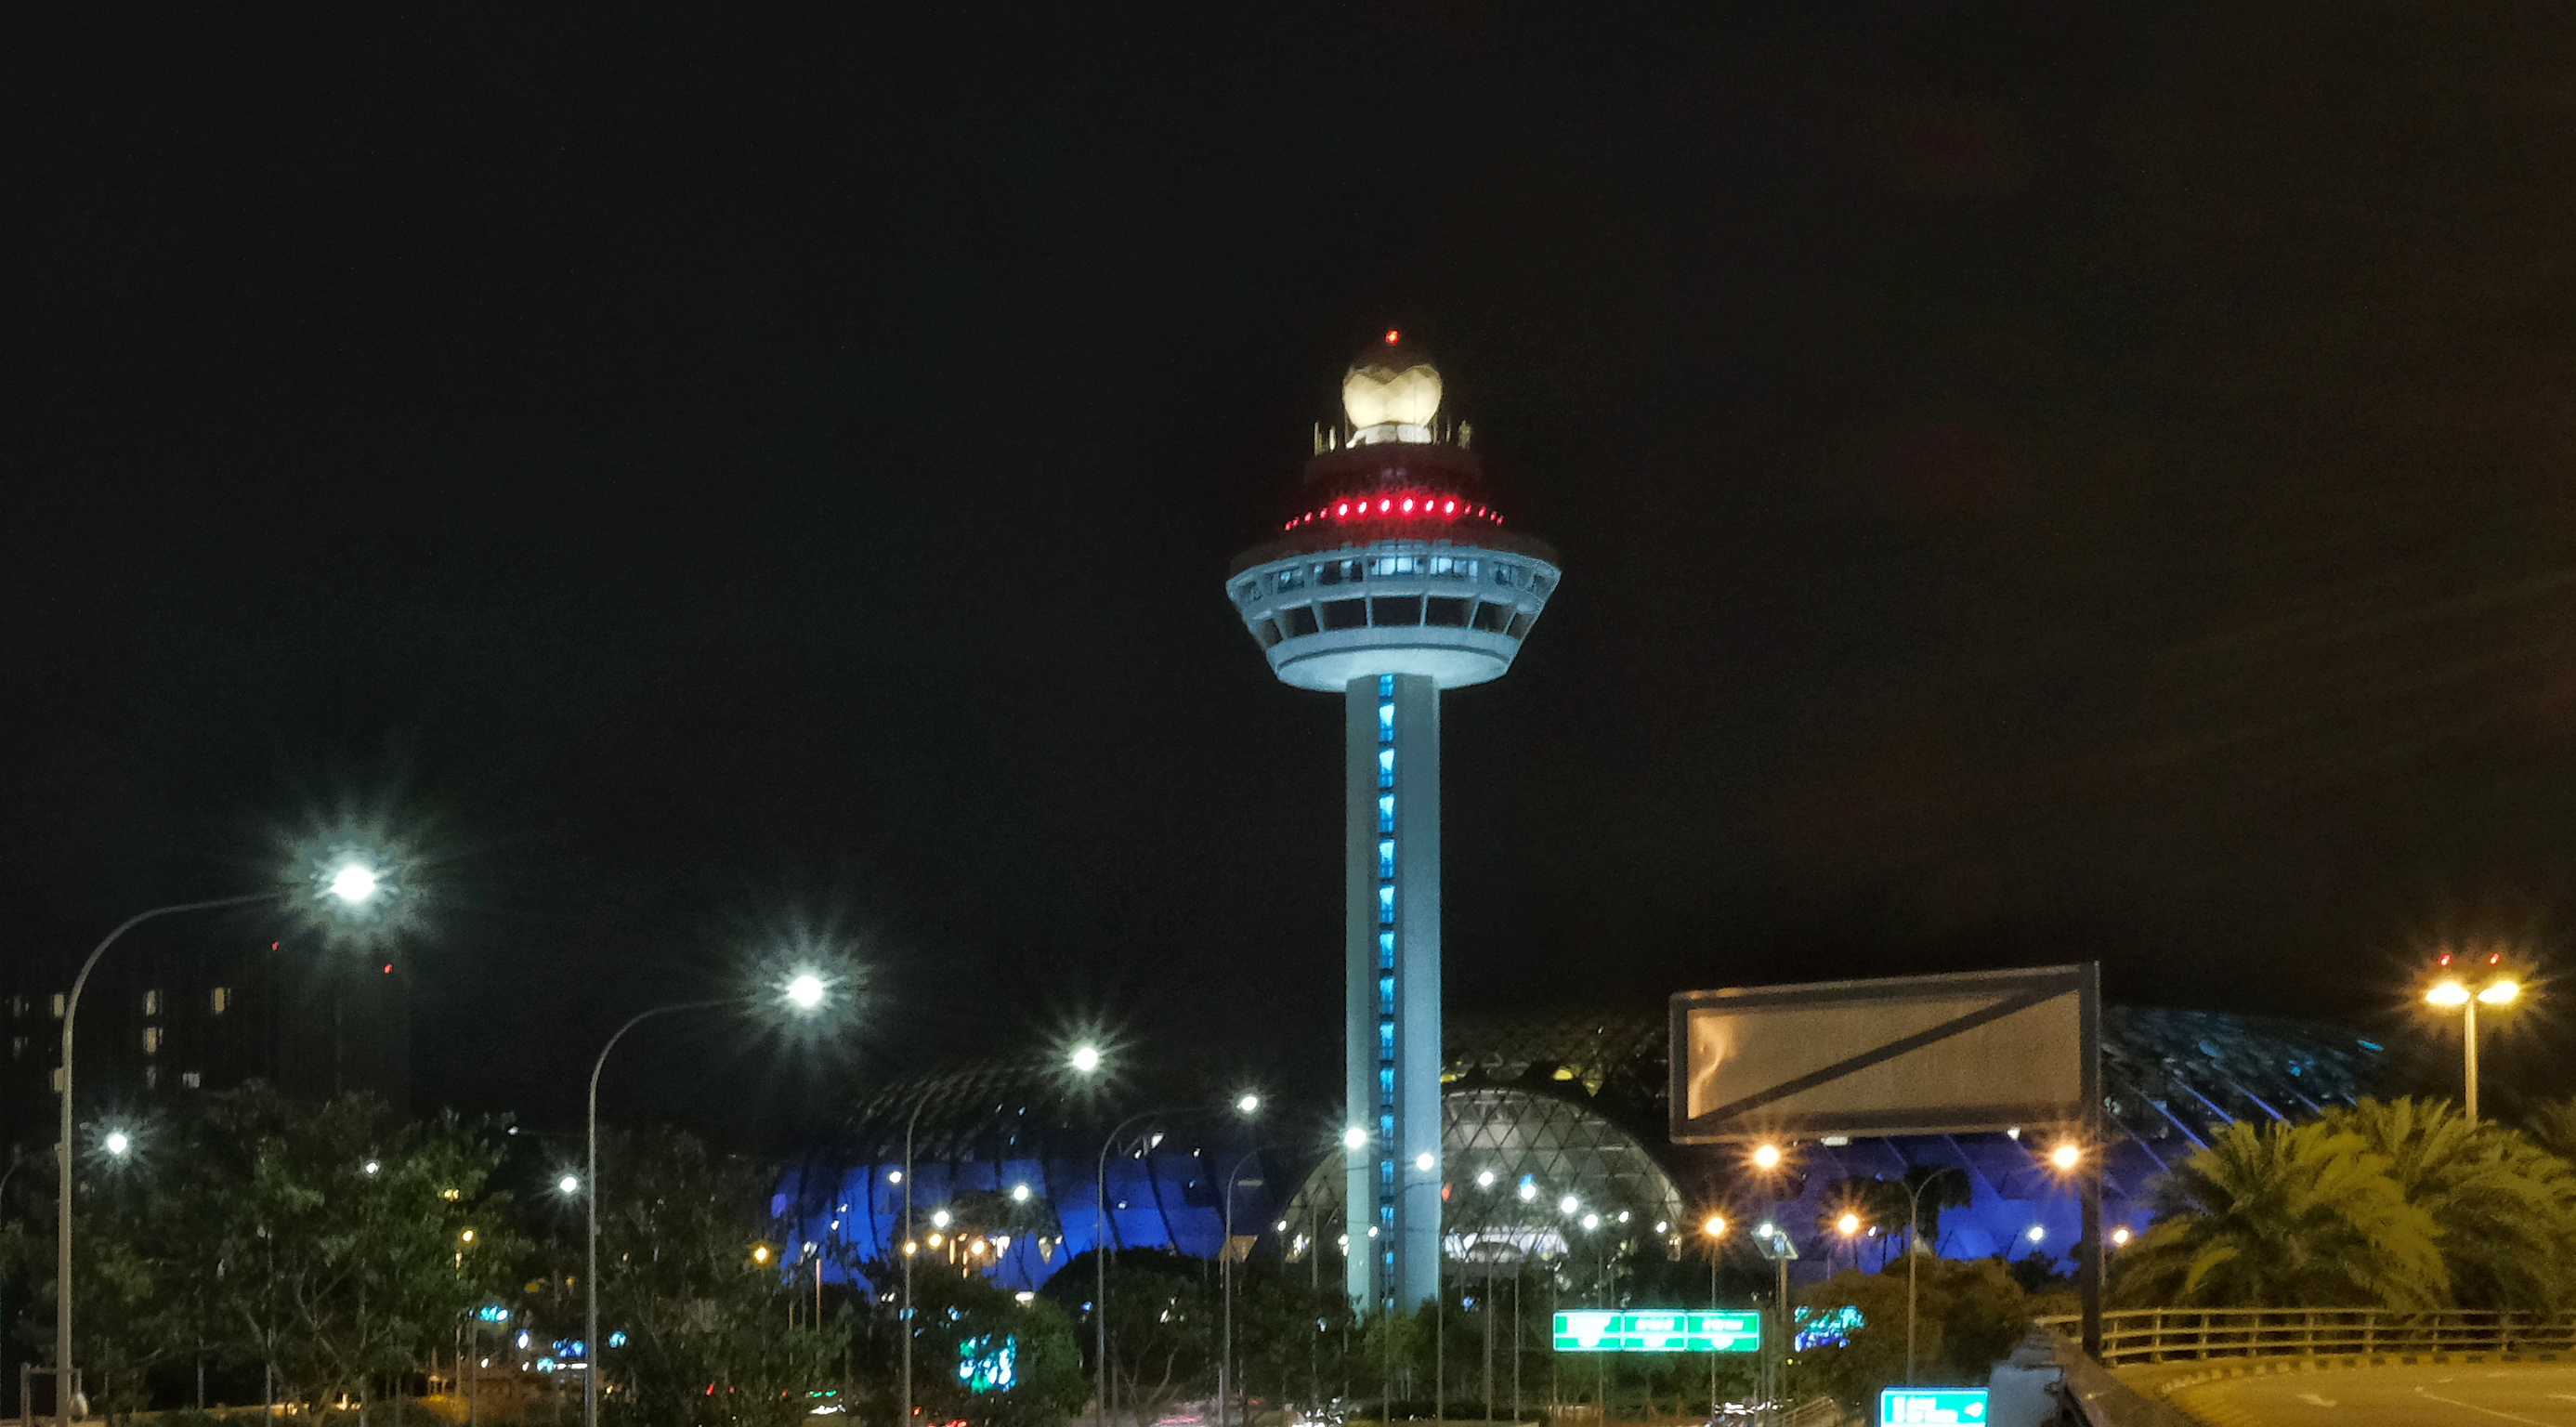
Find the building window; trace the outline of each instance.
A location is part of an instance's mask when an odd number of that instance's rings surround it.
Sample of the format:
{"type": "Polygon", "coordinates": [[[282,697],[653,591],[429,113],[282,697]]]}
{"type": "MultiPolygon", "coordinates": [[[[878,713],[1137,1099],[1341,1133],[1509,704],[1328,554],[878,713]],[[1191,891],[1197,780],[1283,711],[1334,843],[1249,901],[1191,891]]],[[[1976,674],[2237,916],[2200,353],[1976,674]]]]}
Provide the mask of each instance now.
{"type": "Polygon", "coordinates": [[[8,1002],[9,1012],[12,1018],[21,1018],[27,1013],[28,1005],[27,998],[22,994],[11,995],[8,1002]]]}
{"type": "Polygon", "coordinates": [[[1395,888],[1390,885],[1381,885],[1378,889],[1378,919],[1381,926],[1391,926],[1395,920],[1395,888]]]}
{"type": "Polygon", "coordinates": [[[144,991],[142,999],[142,1014],[146,1016],[159,1016],[162,1012],[162,993],[156,989],[144,991]]]}
{"type": "Polygon", "coordinates": [[[1392,833],[1395,829],[1395,798],[1390,794],[1380,796],[1377,801],[1378,831],[1382,834],[1392,833]]]}
{"type": "Polygon", "coordinates": [[[1328,630],[1341,630],[1365,627],[1367,623],[1367,601],[1357,598],[1325,601],[1320,608],[1323,627],[1328,630]]]}
{"type": "Polygon", "coordinates": [[[1510,588],[1518,585],[1518,573],[1516,567],[1498,563],[1491,568],[1492,583],[1499,587],[1510,588]]]}
{"type": "Polygon", "coordinates": [[[1552,591],[1553,581],[1550,577],[1533,572],[1527,584],[1532,592],[1543,599],[1552,591]]]}
{"type": "Polygon", "coordinates": [[[1293,567],[1276,572],[1273,582],[1275,592],[1286,592],[1302,588],[1305,583],[1305,575],[1302,569],[1293,567]]]}
{"type": "Polygon", "coordinates": [[[1288,637],[1300,637],[1315,634],[1319,628],[1316,614],[1312,605],[1299,605],[1280,612],[1278,617],[1282,622],[1288,637]]]}
{"type": "Polygon", "coordinates": [[[144,1083],[146,1090],[158,1090],[160,1083],[160,1070],[158,1066],[145,1066],[143,1074],[144,1083]]]}
{"type": "Polygon", "coordinates": [[[1430,626],[1447,627],[1464,627],[1468,624],[1471,601],[1466,598],[1434,597],[1427,599],[1423,623],[1430,626]]]}
{"type": "Polygon", "coordinates": [[[29,1041],[25,1035],[11,1037],[11,1060],[23,1059],[28,1047],[29,1041]]]}
{"type": "Polygon", "coordinates": [[[1392,744],[1394,735],[1394,706],[1392,702],[1381,702],[1378,709],[1378,742],[1382,744],[1392,744]]]}
{"type": "Polygon", "coordinates": [[[1516,640],[1524,637],[1533,622],[1533,617],[1525,612],[1514,615],[1507,631],[1508,636],[1516,640]]]}
{"type": "Polygon", "coordinates": [[[1419,596],[1387,597],[1381,596],[1368,600],[1371,610],[1371,623],[1381,627],[1406,627],[1419,626],[1422,622],[1423,599],[1419,596]]]}
{"type": "Polygon", "coordinates": [[[1472,626],[1479,630],[1501,633],[1506,631],[1514,611],[1510,605],[1487,601],[1477,603],[1472,626]]]}
{"type": "Polygon", "coordinates": [[[52,1018],[58,1020],[63,1019],[65,1014],[65,995],[61,993],[54,993],[51,997],[51,1004],[50,1013],[52,1018]]]}
{"type": "Polygon", "coordinates": [[[1382,931],[1378,937],[1378,962],[1380,970],[1390,970],[1394,967],[1395,953],[1395,933],[1391,931],[1382,931]]]}
{"type": "Polygon", "coordinates": [[[210,993],[210,1008],[212,1014],[221,1015],[227,1012],[232,998],[228,987],[213,987],[210,993]]]}
{"type": "Polygon", "coordinates": [[[1381,975],[1378,980],[1379,1008],[1382,1015],[1393,1015],[1395,1008],[1395,978],[1390,975],[1381,975]]]}
{"type": "Polygon", "coordinates": [[[141,1035],[143,1053],[147,1055],[157,1054],[162,1045],[163,1031],[159,1026],[144,1028],[141,1035]]]}
{"type": "Polygon", "coordinates": [[[1396,841],[1391,838],[1382,838],[1378,845],[1378,877],[1382,880],[1392,880],[1396,874],[1396,841]]]}
{"type": "Polygon", "coordinates": [[[1266,650],[1280,642],[1283,636],[1278,627],[1272,619],[1265,617],[1252,620],[1250,628],[1260,647],[1266,650]]]}
{"type": "Polygon", "coordinates": [[[1378,786],[1382,789],[1391,789],[1394,785],[1395,761],[1395,753],[1393,749],[1382,749],[1378,755],[1378,786]]]}
{"type": "Polygon", "coordinates": [[[201,1088],[201,1072],[191,1070],[182,1072],[180,1076],[180,1082],[183,1087],[192,1090],[201,1088]]]}

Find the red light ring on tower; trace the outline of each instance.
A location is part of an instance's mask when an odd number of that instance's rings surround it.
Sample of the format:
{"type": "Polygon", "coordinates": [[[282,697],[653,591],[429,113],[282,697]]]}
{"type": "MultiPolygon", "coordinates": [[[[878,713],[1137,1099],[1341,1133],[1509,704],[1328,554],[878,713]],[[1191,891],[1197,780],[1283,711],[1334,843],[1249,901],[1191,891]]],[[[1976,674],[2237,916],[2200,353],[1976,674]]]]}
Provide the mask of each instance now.
{"type": "Polygon", "coordinates": [[[1394,522],[1448,522],[1474,520],[1500,525],[1503,518],[1488,506],[1446,492],[1418,489],[1399,489],[1347,495],[1283,523],[1283,530],[1293,530],[1315,523],[1394,522]]]}

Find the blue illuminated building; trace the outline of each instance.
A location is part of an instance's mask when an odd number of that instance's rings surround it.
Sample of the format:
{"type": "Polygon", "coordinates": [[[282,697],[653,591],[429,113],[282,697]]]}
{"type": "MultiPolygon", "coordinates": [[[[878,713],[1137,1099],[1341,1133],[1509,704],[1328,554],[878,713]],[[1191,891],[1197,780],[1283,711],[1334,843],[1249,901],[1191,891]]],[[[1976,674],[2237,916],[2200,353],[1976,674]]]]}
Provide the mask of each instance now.
{"type": "Polygon", "coordinates": [[[1442,1248],[1440,750],[1441,691],[1486,682],[1506,672],[1560,577],[1552,548],[1505,530],[1467,426],[1445,411],[1439,371],[1389,333],[1343,376],[1341,420],[1317,428],[1298,503],[1276,538],[1236,558],[1228,592],[1276,675],[1291,686],[1341,695],[1346,721],[1346,1113],[1342,1170],[1348,1204],[1367,1206],[1352,1222],[1344,1281],[1356,1303],[1408,1309],[1436,1293],[1442,1248]]]}

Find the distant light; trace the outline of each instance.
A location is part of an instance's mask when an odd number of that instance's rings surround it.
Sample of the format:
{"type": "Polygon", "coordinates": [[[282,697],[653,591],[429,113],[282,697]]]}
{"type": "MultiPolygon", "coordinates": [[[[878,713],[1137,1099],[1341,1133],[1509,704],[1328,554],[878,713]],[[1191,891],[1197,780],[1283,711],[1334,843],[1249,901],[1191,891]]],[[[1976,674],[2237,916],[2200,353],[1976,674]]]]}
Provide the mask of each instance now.
{"type": "Polygon", "coordinates": [[[1768,1240],[1779,1236],[1776,1225],[1767,1221],[1759,1225],[1756,1230],[1756,1236],[1768,1240]]]}
{"type": "Polygon", "coordinates": [[[1036,1296],[1035,1292],[1030,1290],[1021,1290],[1014,1294],[1015,1301],[1023,1306],[1032,1304],[1036,1296]]]}
{"type": "Polygon", "coordinates": [[[2518,984],[2509,980],[2500,980],[2483,989],[2478,995],[2478,1001],[2489,1004],[2503,1004],[2511,1002],[2518,994],[2518,984]]]}
{"type": "Polygon", "coordinates": [[[1595,1213],[1586,1213],[1581,1220],[1581,1225],[1586,1231],[1596,1230],[1600,1227],[1601,1221],[1600,1216],[1595,1213]]]}
{"type": "Polygon", "coordinates": [[[2131,1233],[2126,1227],[2114,1228],[2110,1237],[2115,1245],[2125,1245],[2131,1239],[2131,1233]]]}
{"type": "Polygon", "coordinates": [[[894,1184],[900,1184],[904,1177],[902,1170],[890,1170],[887,1174],[887,1182],[894,1184]]]}
{"type": "Polygon", "coordinates": [[[829,988],[818,974],[807,972],[794,976],[785,987],[785,997],[791,1005],[801,1010],[813,1010],[823,1003],[829,988]]]}
{"type": "Polygon", "coordinates": [[[2018,1141],[2021,1135],[2021,1128],[2018,1126],[2008,1127],[2006,1131],[2008,1138],[2018,1141]]]}
{"type": "Polygon", "coordinates": [[[1558,1206],[1561,1213],[1569,1216],[1575,1214],[1579,1207],[1579,1201],[1575,1196],[1568,1194],[1561,1199],[1558,1206]]]}
{"type": "Polygon", "coordinates": [[[1495,1174],[1489,1169],[1478,1172],[1475,1183],[1481,1188],[1491,1188],[1495,1181],[1495,1174]]]}
{"type": "Polygon", "coordinates": [[[2049,1159],[2053,1166],[2060,1170],[2073,1170],[2082,1159],[2080,1148],[2072,1142],[2061,1142],[2050,1151],[2049,1159]]]}
{"type": "Polygon", "coordinates": [[[470,1245],[475,1241],[476,1235],[474,1229],[468,1228],[461,1231],[459,1237],[460,1243],[470,1245]]]}
{"type": "Polygon", "coordinates": [[[1400,337],[1400,332],[1394,329],[1390,329],[1385,334],[1384,338],[1385,344],[1390,346],[1398,344],[1400,337]]]}
{"type": "Polygon", "coordinates": [[[1712,1239],[1722,1237],[1727,1230],[1727,1221],[1720,1215],[1711,1215],[1701,1225],[1702,1233],[1712,1239]]]}
{"type": "Polygon", "coordinates": [[[952,1217],[948,1210],[942,1209],[934,1212],[931,1218],[932,1223],[935,1228],[945,1229],[950,1225],[952,1217]]]}
{"type": "Polygon", "coordinates": [[[560,1192],[568,1195],[577,1192],[581,1186],[578,1177],[571,1174],[565,1174],[558,1180],[557,1187],[560,1192]]]}
{"type": "Polygon", "coordinates": [[[103,1146],[111,1155],[121,1157],[130,1151],[132,1140],[124,1131],[111,1131],[104,1137],[103,1146]]]}
{"type": "Polygon", "coordinates": [[[754,1245],[751,1256],[755,1263],[765,1264],[769,1261],[772,1251],[767,1244],[754,1245]]]}
{"type": "Polygon", "coordinates": [[[1261,1107],[1261,1098],[1256,1094],[1247,1092],[1239,1097],[1236,1103],[1236,1108],[1239,1113],[1248,1116],[1256,1114],[1261,1107]]]}
{"type": "Polygon", "coordinates": [[[363,1166],[363,1172],[367,1175],[372,1177],[378,1173],[381,1167],[379,1162],[375,1160],[368,1160],[363,1166]]]}
{"type": "Polygon", "coordinates": [[[1768,1170],[1777,1168],[1782,1160],[1782,1152],[1776,1144],[1764,1143],[1755,1149],[1752,1156],[1753,1162],[1757,1168],[1768,1170]]]}
{"type": "Polygon", "coordinates": [[[2045,1230],[2043,1226],[2033,1224],[2026,1233],[2028,1240],[2034,1243],[2042,1242],[2045,1237],[2045,1230]]]}
{"type": "Polygon", "coordinates": [[[1836,1224],[1837,1230],[1846,1237],[1857,1234],[1861,1227],[1861,1221],[1856,1214],[1847,1212],[1837,1219],[1836,1224]]]}
{"type": "Polygon", "coordinates": [[[1425,1151],[1416,1156],[1414,1162],[1417,1171],[1427,1173],[1431,1171],[1436,1161],[1432,1153],[1425,1151]]]}
{"type": "Polygon", "coordinates": [[[2465,986],[2456,981],[2444,981],[2427,991],[2426,998],[2430,1004],[2450,1006],[2465,1004],[2471,997],[2465,986]]]}
{"type": "Polygon", "coordinates": [[[382,886],[378,875],[374,870],[359,864],[354,863],[341,867],[333,876],[329,884],[329,892],[346,904],[353,906],[365,903],[376,896],[382,886]]]}
{"type": "Polygon", "coordinates": [[[1355,1151],[1364,1148],[1368,1141],[1368,1133],[1362,1128],[1354,1126],[1345,1130],[1342,1137],[1342,1143],[1346,1149],[1355,1151]]]}
{"type": "Polygon", "coordinates": [[[1536,1187],[1533,1183],[1523,1182],[1518,1189],[1518,1197],[1525,1202],[1535,1200],[1538,1192],[1536,1187]]]}
{"type": "Polygon", "coordinates": [[[1031,1197],[1031,1190],[1027,1184],[1023,1183],[1014,1186],[1011,1192],[1011,1196],[1014,1202],[1027,1203],[1031,1197]]]}
{"type": "Polygon", "coordinates": [[[1080,1073],[1089,1074],[1098,1070],[1102,1060],[1101,1054],[1097,1047],[1088,1043],[1076,1046],[1071,1056],[1071,1064],[1074,1070],[1080,1073]]]}
{"type": "Polygon", "coordinates": [[[1670,1226],[1668,1221],[1658,1220],[1655,1226],[1655,1232],[1660,1235],[1668,1233],[1670,1226]]]}

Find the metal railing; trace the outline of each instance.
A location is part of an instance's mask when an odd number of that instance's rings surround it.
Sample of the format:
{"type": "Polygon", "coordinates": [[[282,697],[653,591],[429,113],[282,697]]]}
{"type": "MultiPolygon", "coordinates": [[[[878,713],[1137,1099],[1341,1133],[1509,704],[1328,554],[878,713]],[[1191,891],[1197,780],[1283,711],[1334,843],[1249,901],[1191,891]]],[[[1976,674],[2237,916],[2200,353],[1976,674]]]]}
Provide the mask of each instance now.
{"type": "MultiPolygon", "coordinates": [[[[2129,1309],[2104,1312],[2100,1361],[2106,1365],[2270,1356],[2360,1356],[2438,1353],[2564,1352],[2576,1347],[2576,1314],[2549,1315],[2467,1310],[2401,1312],[2375,1309],[2129,1309]]],[[[2062,1316],[2037,1319],[2038,1325],[2070,1333],[2077,1331],[2078,1319],[2062,1316]]]]}

